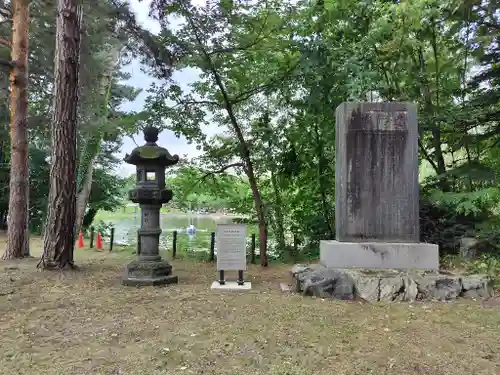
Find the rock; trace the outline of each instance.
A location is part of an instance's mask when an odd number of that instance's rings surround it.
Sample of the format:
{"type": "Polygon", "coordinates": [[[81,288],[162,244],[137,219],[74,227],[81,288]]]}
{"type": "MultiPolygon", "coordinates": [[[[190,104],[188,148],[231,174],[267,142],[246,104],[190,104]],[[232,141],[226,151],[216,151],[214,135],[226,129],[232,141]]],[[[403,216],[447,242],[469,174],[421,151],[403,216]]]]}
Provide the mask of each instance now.
{"type": "Polygon", "coordinates": [[[284,283],[280,283],[280,290],[283,292],[290,292],[291,290],[290,286],[288,284],[284,283]]]}
{"type": "Polygon", "coordinates": [[[380,290],[380,278],[376,276],[366,276],[361,273],[355,273],[353,278],[355,281],[355,286],[356,292],[358,297],[368,302],[376,302],[379,300],[380,290]]]}
{"type": "Polygon", "coordinates": [[[369,302],[375,302],[380,301],[384,302],[426,300],[450,301],[461,297],[472,298],[487,298],[494,294],[487,277],[483,275],[462,276],[447,274],[431,274],[412,271],[404,273],[396,270],[374,270],[338,269],[328,268],[318,264],[312,265],[299,264],[292,267],[293,289],[306,296],[315,296],[321,298],[329,298],[347,300],[359,298],[369,302]]]}
{"type": "Polygon", "coordinates": [[[303,290],[301,274],[311,272],[317,269],[325,268],[321,265],[319,264],[305,265],[301,264],[297,264],[293,266],[291,271],[292,275],[292,289],[297,292],[302,292],[303,290]]]}
{"type": "Polygon", "coordinates": [[[326,268],[320,264],[315,264],[307,265],[301,264],[297,264],[293,266],[291,271],[292,275],[293,276],[305,272],[310,271],[321,268],[326,268]]]}
{"type": "Polygon", "coordinates": [[[494,291],[490,281],[487,276],[483,275],[469,275],[461,277],[462,292],[464,297],[471,298],[485,298],[490,297],[494,295],[494,291]]]}
{"type": "Polygon", "coordinates": [[[380,279],[380,286],[379,297],[378,301],[391,302],[397,300],[403,300],[402,294],[404,294],[404,285],[403,278],[399,276],[390,278],[386,277],[380,279]]]}
{"type": "Polygon", "coordinates": [[[297,274],[297,278],[300,281],[296,284],[301,286],[302,294],[306,296],[313,296],[321,298],[331,298],[343,300],[352,300],[355,296],[355,283],[353,278],[348,273],[337,270],[323,267],[313,270],[304,272],[297,274]]]}
{"type": "Polygon", "coordinates": [[[474,257],[476,254],[476,248],[479,242],[476,238],[472,237],[462,237],[460,240],[459,246],[459,250],[461,257],[470,259],[474,257]]]}
{"type": "Polygon", "coordinates": [[[418,286],[417,284],[412,278],[408,277],[403,277],[403,284],[404,290],[402,294],[402,301],[407,301],[411,302],[416,300],[418,295],[418,286]]]}
{"type": "Polygon", "coordinates": [[[462,288],[459,277],[453,276],[426,276],[416,281],[419,295],[417,299],[428,300],[436,299],[442,301],[450,300],[458,298],[462,292],[462,288]]]}
{"type": "Polygon", "coordinates": [[[467,290],[462,293],[462,297],[470,299],[480,299],[481,297],[477,290],[473,289],[471,290],[467,290]]]}

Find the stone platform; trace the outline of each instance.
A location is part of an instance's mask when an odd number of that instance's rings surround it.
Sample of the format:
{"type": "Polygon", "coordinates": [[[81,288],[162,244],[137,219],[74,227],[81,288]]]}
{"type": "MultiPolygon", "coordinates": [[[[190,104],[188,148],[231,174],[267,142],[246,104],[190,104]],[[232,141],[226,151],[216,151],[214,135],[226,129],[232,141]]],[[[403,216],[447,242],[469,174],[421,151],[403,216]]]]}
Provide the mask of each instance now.
{"type": "Polygon", "coordinates": [[[320,241],[320,261],[324,266],[336,268],[401,269],[439,270],[439,249],[438,245],[426,243],[402,243],[380,242],[341,242],[332,240],[330,241],[320,241]]]}
{"type": "Polygon", "coordinates": [[[252,289],[252,287],[251,282],[245,281],[244,285],[240,285],[235,281],[226,281],[225,284],[221,285],[218,281],[214,281],[211,286],[211,290],[215,290],[236,291],[247,291],[252,289]]]}
{"type": "Polygon", "coordinates": [[[363,300],[369,302],[375,302],[380,301],[385,302],[437,300],[444,301],[454,300],[460,298],[487,298],[493,296],[493,289],[486,275],[457,275],[434,272],[419,272],[414,270],[403,272],[396,270],[337,269],[324,266],[320,264],[308,265],[298,264],[292,267],[293,290],[307,296],[314,296],[322,298],[330,298],[342,300],[363,300]]]}
{"type": "Polygon", "coordinates": [[[138,260],[130,263],[126,266],[122,280],[122,284],[128,286],[158,286],[178,283],[178,277],[172,275],[172,267],[168,262],[163,260],[152,262],[142,261],[138,260]]]}

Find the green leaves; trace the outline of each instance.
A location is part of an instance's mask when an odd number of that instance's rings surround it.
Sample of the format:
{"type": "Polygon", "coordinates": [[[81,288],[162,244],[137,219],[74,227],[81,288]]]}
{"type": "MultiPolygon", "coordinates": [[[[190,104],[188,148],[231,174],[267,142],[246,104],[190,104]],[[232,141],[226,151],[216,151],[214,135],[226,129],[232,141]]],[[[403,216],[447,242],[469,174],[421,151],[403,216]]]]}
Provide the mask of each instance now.
{"type": "MultiPolygon", "coordinates": [[[[203,154],[192,163],[209,176],[200,185],[204,190],[195,190],[182,199],[200,202],[210,199],[219,200],[215,186],[232,198],[230,190],[249,182],[237,180],[237,174],[243,172],[248,178],[251,165],[273,234],[278,238],[299,230],[309,244],[316,244],[319,239],[334,236],[335,108],[345,100],[366,101],[368,97],[386,101],[411,101],[419,105],[420,156],[431,165],[433,176],[425,181],[426,185],[440,188],[434,195],[435,201],[459,212],[482,217],[498,204],[498,181],[494,178],[500,171],[498,110],[497,49],[491,37],[498,28],[498,20],[479,2],[465,3],[454,0],[352,1],[286,2],[270,1],[242,2],[226,0],[195,7],[186,2],[173,0],[166,2],[155,0],[152,5],[165,16],[176,14],[181,22],[175,27],[164,21],[160,34],[154,41],[176,53],[175,70],[190,68],[199,73],[198,78],[188,86],[183,82],[174,82],[170,77],[151,89],[148,101],[148,121],[165,127],[195,143],[203,154]],[[242,164],[231,173],[209,174],[233,163],[242,164]],[[485,74],[479,74],[468,84],[479,63],[484,64],[485,74]]],[[[250,212],[252,195],[246,186],[245,192],[226,201],[250,212]]],[[[189,185],[201,177],[189,174],[190,178],[179,184],[189,185]]]]}

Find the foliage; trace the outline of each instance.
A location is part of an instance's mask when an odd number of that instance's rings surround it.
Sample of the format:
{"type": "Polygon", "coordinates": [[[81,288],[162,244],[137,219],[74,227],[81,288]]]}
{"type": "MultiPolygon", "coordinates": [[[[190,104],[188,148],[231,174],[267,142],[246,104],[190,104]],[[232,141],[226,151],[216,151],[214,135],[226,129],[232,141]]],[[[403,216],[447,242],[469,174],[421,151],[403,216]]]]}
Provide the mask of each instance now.
{"type": "Polygon", "coordinates": [[[102,237],[104,237],[109,238],[111,234],[111,229],[115,226],[110,222],[106,222],[102,220],[100,220],[95,224],[94,225],[94,230],[97,236],[97,233],[100,233],[102,237]]]}
{"type": "MultiPolygon", "coordinates": [[[[120,149],[123,135],[136,133],[138,114],[125,112],[120,108],[124,103],[137,97],[139,90],[122,83],[129,76],[119,70],[129,61],[130,55],[135,53],[138,47],[137,43],[132,43],[132,34],[117,17],[117,4],[111,1],[84,4],[84,17],[85,31],[82,39],[80,80],[81,86],[78,113],[78,150],[80,154],[80,168],[85,170],[85,158],[87,153],[97,153],[94,178],[86,222],[89,226],[95,214],[95,210],[104,209],[112,210],[119,205],[117,190],[122,189],[122,180],[110,172],[119,162],[115,155],[120,149]],[[112,57],[110,51],[121,48],[121,57],[114,71],[109,72],[112,57]],[[103,91],[100,83],[109,75],[110,83],[109,100],[102,102],[103,91]]],[[[31,1],[30,6],[30,14],[29,109],[29,153],[30,175],[30,230],[41,234],[46,216],[50,162],[50,139],[48,131],[52,115],[51,110],[53,90],[53,75],[55,23],[55,3],[51,1],[31,1]]],[[[9,160],[8,129],[9,114],[8,101],[5,95],[8,91],[8,65],[3,64],[0,73],[0,84],[3,88],[0,110],[0,228],[5,226],[5,220],[8,210],[6,198],[9,194],[9,160]]],[[[8,41],[11,31],[9,22],[1,22],[0,27],[0,36],[8,41]]],[[[10,13],[10,2],[0,4],[2,15],[10,13]]],[[[0,59],[8,60],[8,49],[1,47],[0,52],[0,59]]],[[[130,22],[134,22],[134,17],[124,8],[120,8],[130,22]]],[[[80,170],[78,183],[81,185],[85,172],[80,170]]],[[[140,28],[136,28],[135,32],[141,32],[140,28]]]]}
{"type": "Polygon", "coordinates": [[[492,286],[494,289],[500,288],[500,256],[498,255],[484,254],[475,259],[467,259],[456,256],[446,256],[442,259],[441,263],[444,268],[450,270],[455,270],[464,271],[469,274],[475,274],[486,275],[492,286]]]}
{"type": "Polygon", "coordinates": [[[203,153],[194,163],[207,177],[186,169],[186,178],[171,179],[176,198],[198,207],[209,200],[215,205],[217,194],[212,194],[215,185],[237,210],[265,224],[279,251],[285,253],[293,252],[292,233],[300,237],[304,254],[316,254],[319,240],[334,237],[334,178],[335,136],[332,124],[337,105],[346,100],[372,100],[411,101],[418,103],[420,136],[419,147],[421,159],[433,168],[433,175],[423,182],[421,209],[421,239],[440,244],[443,254],[456,252],[459,239],[465,235],[487,238],[494,244],[498,232],[494,223],[499,212],[500,190],[495,176],[499,174],[498,81],[495,74],[499,62],[498,43],[499,18],[495,11],[496,1],[487,2],[447,0],[348,2],[331,0],[322,2],[253,2],[251,7],[245,2],[208,2],[202,6],[189,5],[185,2],[154,0],[151,5],[152,16],[160,22],[161,30],[154,42],[174,50],[178,59],[173,69],[195,68],[200,77],[188,87],[154,71],[161,82],[151,88],[149,102],[150,122],[162,125],[196,143],[203,153]],[[209,135],[207,129],[217,126],[219,130],[216,135],[209,135]],[[227,191],[238,191],[235,202],[227,191]],[[195,181],[203,181],[201,190],[195,188],[195,181]],[[260,207],[264,207],[265,221],[260,218],[260,207]],[[246,190],[235,186],[248,183],[246,190]],[[176,18],[176,26],[166,21],[176,18]]]}
{"type": "Polygon", "coordinates": [[[125,184],[125,179],[119,177],[104,170],[104,169],[99,168],[94,171],[95,176],[90,196],[89,207],[98,210],[113,211],[122,205],[122,200],[120,199],[120,195],[125,184]]]}
{"type": "Polygon", "coordinates": [[[230,210],[235,213],[246,214],[251,206],[252,201],[247,199],[250,195],[248,184],[242,179],[237,176],[226,174],[217,177],[210,173],[198,167],[189,165],[185,165],[170,172],[166,182],[168,187],[173,190],[174,196],[172,203],[175,207],[186,210],[190,209],[194,210],[205,209],[209,211],[224,210],[230,210]]]}

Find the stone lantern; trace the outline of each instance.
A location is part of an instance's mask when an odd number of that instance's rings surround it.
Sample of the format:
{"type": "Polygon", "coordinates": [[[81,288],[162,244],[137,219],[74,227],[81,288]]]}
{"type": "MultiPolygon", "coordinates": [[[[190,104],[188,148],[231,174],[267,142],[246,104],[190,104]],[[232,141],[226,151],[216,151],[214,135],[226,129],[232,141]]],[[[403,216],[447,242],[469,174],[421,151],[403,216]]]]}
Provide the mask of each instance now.
{"type": "Polygon", "coordinates": [[[122,281],[124,285],[142,286],[151,285],[162,285],[179,282],[177,276],[172,276],[172,266],[159,255],[159,239],[162,231],[160,227],[160,210],[163,204],[168,203],[173,197],[172,191],[165,188],[165,171],[166,167],[174,165],[179,161],[178,155],[171,156],[168,150],[157,145],[159,130],[154,127],[146,127],[144,131],[145,145],[135,148],[130,155],[126,155],[124,159],[125,162],[136,166],[136,187],[129,191],[129,198],[133,203],[138,203],[141,209],[141,227],[138,231],[137,260],[128,264],[122,281]]]}

